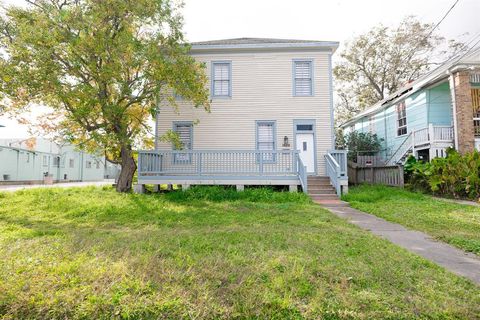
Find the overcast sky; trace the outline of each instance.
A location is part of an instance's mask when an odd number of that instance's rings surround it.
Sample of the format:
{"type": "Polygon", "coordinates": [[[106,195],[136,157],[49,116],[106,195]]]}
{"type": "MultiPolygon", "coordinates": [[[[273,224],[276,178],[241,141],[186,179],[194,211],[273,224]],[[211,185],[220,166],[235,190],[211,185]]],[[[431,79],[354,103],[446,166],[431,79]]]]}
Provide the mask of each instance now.
{"type": "MultiPolygon", "coordinates": [[[[434,23],[438,22],[455,1],[451,0],[355,0],[297,0],[293,1],[281,0],[186,0],[184,9],[185,31],[188,41],[196,41],[243,37],[261,37],[318,40],[331,40],[343,43],[381,23],[388,26],[396,26],[406,15],[416,15],[421,21],[434,23]]],[[[439,33],[449,38],[467,41],[480,32],[480,0],[461,0],[438,28],[439,33]]],[[[28,133],[26,128],[18,125],[14,120],[0,118],[0,123],[7,126],[0,129],[0,138],[9,137],[26,137],[28,133]]],[[[13,3],[22,4],[21,0],[6,0],[2,2],[9,4],[13,3]]]]}

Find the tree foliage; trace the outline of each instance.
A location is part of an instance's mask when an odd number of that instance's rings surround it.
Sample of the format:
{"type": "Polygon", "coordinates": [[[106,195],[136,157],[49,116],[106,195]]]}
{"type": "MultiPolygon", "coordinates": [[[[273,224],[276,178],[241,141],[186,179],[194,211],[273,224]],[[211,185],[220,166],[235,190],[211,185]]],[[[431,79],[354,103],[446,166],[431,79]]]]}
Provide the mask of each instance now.
{"type": "Polygon", "coordinates": [[[337,137],[337,143],[344,144],[339,146],[349,150],[348,155],[349,160],[356,161],[358,154],[363,155],[373,155],[380,151],[381,149],[383,139],[378,138],[378,136],[369,132],[362,132],[354,131],[343,136],[343,134],[337,137]]]}
{"type": "Polygon", "coordinates": [[[340,55],[341,59],[334,69],[337,91],[337,104],[336,109],[338,122],[342,123],[349,119],[355,114],[383,99],[403,86],[419,77],[429,70],[432,64],[444,59],[453,53],[463,48],[463,44],[452,41],[446,41],[444,37],[432,32],[433,24],[422,23],[412,16],[408,16],[395,28],[387,27],[382,25],[375,27],[365,34],[358,36],[348,43],[340,55]],[[439,49],[442,45],[444,49],[439,49]]]}
{"type": "Polygon", "coordinates": [[[136,165],[131,153],[135,144],[144,141],[151,129],[148,123],[155,114],[159,100],[167,98],[172,106],[176,105],[171,93],[172,89],[195,106],[208,108],[208,94],[204,66],[188,55],[189,46],[185,44],[182,32],[182,18],[172,0],[31,0],[27,8],[13,7],[7,8],[0,24],[0,44],[4,53],[0,61],[1,83],[4,105],[10,112],[20,112],[39,105],[49,106],[53,110],[48,119],[46,129],[57,132],[68,141],[92,150],[104,150],[112,160],[122,164],[122,170],[116,190],[125,191],[130,189],[136,165]]]}

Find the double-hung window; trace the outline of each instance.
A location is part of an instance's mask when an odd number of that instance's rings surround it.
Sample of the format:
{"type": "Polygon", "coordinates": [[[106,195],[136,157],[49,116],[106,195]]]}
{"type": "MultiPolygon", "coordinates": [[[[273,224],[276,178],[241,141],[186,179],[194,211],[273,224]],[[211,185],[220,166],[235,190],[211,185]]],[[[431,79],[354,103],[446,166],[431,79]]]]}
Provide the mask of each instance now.
{"type": "MultiPolygon", "coordinates": [[[[176,122],[173,126],[173,130],[177,133],[181,146],[180,150],[188,150],[192,150],[193,140],[193,124],[190,122],[176,122]]],[[[176,153],[174,156],[174,162],[180,164],[186,164],[191,162],[191,153],[176,153]]],[[[180,149],[174,147],[175,151],[180,149]]]]}
{"type": "Polygon", "coordinates": [[[396,106],[397,116],[397,136],[401,136],[407,134],[407,126],[406,107],[405,102],[401,102],[396,106]]]}
{"type": "Polygon", "coordinates": [[[293,60],[293,96],[313,96],[313,60],[293,60]]]}
{"type": "Polygon", "coordinates": [[[231,79],[231,62],[212,62],[212,96],[215,97],[225,98],[231,97],[231,90],[232,86],[231,79]]]}
{"type": "Polygon", "coordinates": [[[275,121],[257,121],[256,126],[256,148],[258,151],[262,151],[260,154],[261,159],[267,162],[271,162],[275,161],[275,156],[274,152],[267,152],[269,151],[273,151],[276,149],[276,145],[275,140],[276,142],[275,121]]]}

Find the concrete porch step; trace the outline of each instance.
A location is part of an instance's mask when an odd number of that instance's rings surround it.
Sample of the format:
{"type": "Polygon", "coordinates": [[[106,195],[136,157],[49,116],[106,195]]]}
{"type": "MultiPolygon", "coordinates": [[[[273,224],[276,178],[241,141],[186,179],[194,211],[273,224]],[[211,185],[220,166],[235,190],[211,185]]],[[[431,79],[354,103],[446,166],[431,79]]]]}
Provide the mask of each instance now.
{"type": "Polygon", "coordinates": [[[308,194],[311,195],[319,195],[332,194],[336,194],[336,193],[335,189],[331,188],[333,189],[321,189],[323,190],[308,189],[308,194]]]}
{"type": "Polygon", "coordinates": [[[338,196],[335,194],[309,194],[309,195],[314,201],[321,200],[339,200],[338,196]]]}
{"type": "Polygon", "coordinates": [[[310,188],[321,189],[328,189],[332,188],[331,184],[329,183],[309,183],[307,184],[310,190],[310,188]]]}

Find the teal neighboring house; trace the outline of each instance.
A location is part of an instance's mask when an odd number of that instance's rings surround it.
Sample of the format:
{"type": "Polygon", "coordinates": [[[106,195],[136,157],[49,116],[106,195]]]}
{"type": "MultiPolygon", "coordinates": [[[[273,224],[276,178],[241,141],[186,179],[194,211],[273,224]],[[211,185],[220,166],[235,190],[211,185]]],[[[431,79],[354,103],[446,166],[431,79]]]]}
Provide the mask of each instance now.
{"type": "Polygon", "coordinates": [[[413,154],[416,158],[428,161],[436,157],[445,157],[445,150],[449,147],[453,147],[462,153],[480,149],[480,47],[468,53],[450,60],[369,108],[358,114],[351,120],[341,125],[345,135],[353,131],[374,133],[383,140],[383,149],[378,156],[388,165],[402,164],[408,155],[413,154]]]}
{"type": "Polygon", "coordinates": [[[67,144],[62,145],[45,139],[30,138],[28,139],[0,139],[0,184],[19,183],[31,184],[38,183],[68,182],[75,181],[100,181],[106,178],[114,178],[119,170],[115,166],[105,161],[105,157],[76,150],[75,147],[67,144]]]}

